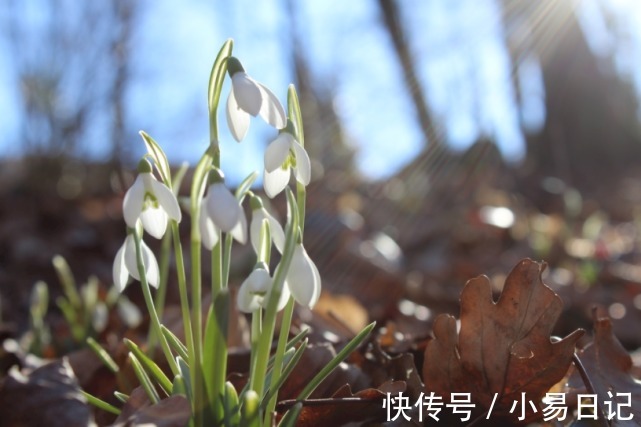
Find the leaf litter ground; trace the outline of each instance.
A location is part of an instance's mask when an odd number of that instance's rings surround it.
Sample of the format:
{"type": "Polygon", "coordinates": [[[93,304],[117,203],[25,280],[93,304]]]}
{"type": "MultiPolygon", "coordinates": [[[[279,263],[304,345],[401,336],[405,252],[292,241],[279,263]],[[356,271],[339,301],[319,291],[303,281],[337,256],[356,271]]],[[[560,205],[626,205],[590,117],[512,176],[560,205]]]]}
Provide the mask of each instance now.
{"type": "MultiPolygon", "coordinates": [[[[594,425],[636,425],[641,416],[639,369],[626,349],[641,347],[638,327],[641,283],[638,229],[632,217],[608,218],[608,212],[588,209],[579,217],[567,218],[565,212],[539,210],[513,196],[506,205],[521,218],[508,228],[494,225],[481,215],[482,209],[505,202],[506,189],[495,183],[476,183],[474,199],[445,201],[440,205],[425,199],[419,223],[398,201],[382,197],[375,187],[355,186],[338,196],[318,185],[310,190],[309,246],[324,276],[324,295],[315,311],[298,311],[293,333],[305,326],[312,326],[311,343],[299,366],[284,386],[277,411],[287,411],[308,377],[319,370],[367,321],[378,320],[377,333],[320,386],[305,404],[298,425],[443,425],[503,425],[542,424],[542,397],[549,392],[563,392],[568,414],[564,426],[576,421],[578,394],[595,393],[601,402],[612,401],[634,420],[593,421],[594,425]],[[468,393],[475,406],[467,423],[444,407],[437,422],[413,403],[432,392],[449,402],[450,392],[468,393]],[[400,261],[386,253],[376,232],[395,220],[401,220],[394,237],[404,256],[400,261]],[[393,422],[383,403],[400,393],[413,405],[393,422]],[[365,220],[366,227],[354,227],[342,217],[351,208],[365,220]],[[547,259],[551,268],[545,273],[543,264],[521,258],[547,259]],[[520,399],[534,402],[534,406],[515,407],[513,403],[520,399]],[[524,217],[530,229],[524,234],[520,228],[524,217]],[[580,326],[592,332],[581,338],[580,326]],[[603,310],[592,313],[594,304],[603,310]],[[491,420],[484,419],[491,407],[491,420]]],[[[103,183],[87,183],[83,192],[71,200],[61,200],[53,189],[36,188],[15,177],[2,187],[0,208],[3,267],[0,273],[2,284],[0,417],[0,425],[88,425],[94,420],[100,425],[184,425],[189,410],[181,399],[166,399],[153,406],[135,386],[137,382],[127,362],[123,336],[144,344],[146,324],[130,329],[115,312],[109,313],[107,328],[96,337],[124,369],[117,378],[91,353],[75,342],[59,313],[52,309],[48,316],[53,341],[37,358],[20,346],[28,332],[29,289],[37,279],[46,279],[54,295],[59,294],[50,261],[55,253],[64,254],[79,280],[95,273],[101,280],[102,295],[106,293],[113,254],[124,236],[120,216],[121,196],[103,183]],[[112,393],[117,389],[132,395],[119,418],[87,406],[79,393],[79,386],[117,405],[112,393]]],[[[231,312],[234,327],[230,337],[229,378],[237,388],[243,387],[248,360],[245,318],[231,312]]],[[[165,314],[165,323],[181,331],[171,304],[165,314]]],[[[133,286],[126,295],[138,304],[142,297],[133,286]]],[[[607,417],[612,408],[602,404],[594,410],[607,417]]],[[[177,300],[170,292],[168,302],[177,300]]]]}

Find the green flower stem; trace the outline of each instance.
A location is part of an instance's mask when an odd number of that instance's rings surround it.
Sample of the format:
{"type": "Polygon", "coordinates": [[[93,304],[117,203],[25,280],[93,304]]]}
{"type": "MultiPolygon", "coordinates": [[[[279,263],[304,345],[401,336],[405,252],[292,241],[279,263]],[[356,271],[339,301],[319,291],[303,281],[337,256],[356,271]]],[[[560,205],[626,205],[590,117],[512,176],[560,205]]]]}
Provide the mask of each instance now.
{"type": "Polygon", "coordinates": [[[159,339],[163,352],[172,371],[173,375],[177,375],[180,372],[174,358],[167,341],[161,331],[160,322],[157,312],[154,306],[149,284],[146,277],[146,270],[143,258],[141,244],[141,236],[136,230],[134,233],[134,238],[138,271],[146,305],[151,318],[151,326],[154,330],[156,335],[159,339]]]}
{"type": "MultiPolygon", "coordinates": [[[[201,265],[201,243],[200,238],[194,239],[192,233],[191,248],[192,292],[192,316],[193,348],[193,354],[189,355],[190,374],[192,379],[193,411],[194,417],[194,427],[202,427],[203,423],[204,400],[204,388],[202,366],[202,306],[201,308],[202,294],[201,265]]],[[[192,213],[192,229],[197,227],[197,217],[194,218],[192,213]]]]}
{"type": "Polygon", "coordinates": [[[265,217],[261,224],[257,257],[257,262],[262,262],[268,266],[270,262],[271,256],[271,249],[272,243],[271,232],[269,222],[265,217]]]}
{"type": "Polygon", "coordinates": [[[256,362],[256,358],[258,349],[259,337],[261,336],[263,311],[260,307],[256,312],[252,313],[251,328],[251,338],[250,346],[251,344],[250,361],[250,372],[249,385],[251,390],[255,390],[255,382],[256,378],[255,374],[256,362]]]}
{"type": "Polygon", "coordinates": [[[275,409],[278,395],[277,390],[274,390],[275,385],[279,382],[281,376],[288,337],[288,333],[290,329],[295,303],[293,297],[290,297],[284,311],[281,323],[281,327],[273,367],[270,391],[273,394],[269,401],[265,414],[265,424],[268,420],[267,418],[275,409]]]}
{"type": "Polygon", "coordinates": [[[228,233],[225,238],[223,258],[222,272],[221,277],[221,284],[222,288],[226,288],[228,286],[231,258],[231,253],[233,241],[233,237],[228,233]]]}
{"type": "MultiPolygon", "coordinates": [[[[220,167],[220,148],[218,142],[218,133],[217,110],[226,70],[226,58],[231,55],[233,42],[229,39],[223,46],[218,54],[211,71],[208,93],[209,121],[210,125],[210,145],[196,167],[191,193],[191,214],[192,220],[191,235],[192,277],[192,320],[194,347],[194,352],[190,356],[190,370],[193,379],[192,383],[194,400],[194,427],[201,427],[203,423],[203,416],[205,399],[204,395],[205,390],[202,361],[203,356],[202,347],[202,306],[201,249],[201,239],[198,227],[199,207],[205,190],[206,178],[212,164],[216,167],[220,167]]],[[[212,305],[214,296],[212,294],[212,305]]]]}
{"type": "Polygon", "coordinates": [[[190,375],[193,379],[191,385],[193,420],[193,427],[202,427],[205,398],[202,368],[202,288],[201,265],[201,238],[198,225],[200,212],[200,204],[204,194],[207,176],[219,147],[211,143],[195,167],[190,196],[191,229],[190,240],[191,268],[191,285],[192,299],[191,314],[193,350],[189,355],[190,375]]]}
{"type": "MultiPolygon", "coordinates": [[[[172,236],[168,233],[164,234],[161,244],[161,252],[159,264],[160,277],[158,289],[156,293],[154,302],[159,318],[162,319],[165,305],[168,281],[170,252],[171,248],[171,240],[172,236]]],[[[150,350],[154,348],[157,342],[158,338],[156,337],[154,329],[150,329],[148,336],[148,345],[150,350]]]]}
{"type": "Polygon", "coordinates": [[[276,270],[263,324],[263,328],[259,337],[253,374],[254,385],[252,388],[262,399],[264,388],[269,354],[274,333],[278,302],[279,301],[292,258],[298,234],[299,220],[294,197],[290,189],[286,189],[288,204],[288,209],[291,217],[287,229],[285,246],[281,260],[276,270]]]}
{"type": "Polygon", "coordinates": [[[206,375],[205,382],[209,396],[209,402],[214,412],[214,416],[217,421],[224,417],[224,410],[223,401],[225,386],[227,366],[227,335],[229,298],[223,283],[223,275],[222,238],[214,247],[211,254],[212,288],[211,294],[212,304],[210,309],[205,339],[207,347],[204,351],[205,356],[203,371],[206,375]]]}
{"type": "Polygon", "coordinates": [[[228,39],[221,48],[215,60],[211,71],[208,92],[209,120],[210,128],[210,144],[217,144],[218,138],[218,130],[217,109],[225,76],[227,69],[227,58],[232,55],[233,45],[233,40],[228,39]]]}
{"type": "Polygon", "coordinates": [[[220,231],[219,233],[219,239],[217,244],[212,248],[211,257],[211,283],[212,301],[216,296],[223,288],[223,247],[222,249],[223,242],[221,238],[220,231]]]}
{"type": "Polygon", "coordinates": [[[185,340],[187,345],[189,355],[194,354],[194,344],[192,326],[190,316],[190,311],[186,279],[184,259],[180,237],[178,224],[175,220],[171,220],[171,226],[173,238],[177,272],[178,278],[179,293],[181,308],[182,319],[183,323],[185,340]]]}
{"type": "MultiPolygon", "coordinates": [[[[288,100],[288,115],[295,126],[295,138],[303,148],[305,147],[304,132],[301,107],[294,84],[288,86],[287,102],[288,100]]],[[[301,236],[301,241],[304,228],[305,209],[306,197],[306,187],[297,181],[296,183],[297,189],[297,204],[299,212],[301,236]]]]}
{"type": "Polygon", "coordinates": [[[306,210],[306,190],[305,186],[297,181],[296,183],[297,189],[297,205],[299,218],[302,220],[299,222],[300,238],[303,242],[303,236],[305,223],[304,221],[306,210]]]}

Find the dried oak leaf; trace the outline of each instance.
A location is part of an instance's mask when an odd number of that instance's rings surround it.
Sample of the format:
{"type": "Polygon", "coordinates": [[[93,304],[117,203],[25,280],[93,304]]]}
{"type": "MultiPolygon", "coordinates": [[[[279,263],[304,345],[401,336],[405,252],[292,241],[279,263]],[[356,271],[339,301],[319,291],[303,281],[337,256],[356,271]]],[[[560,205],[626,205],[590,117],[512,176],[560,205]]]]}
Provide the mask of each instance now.
{"type": "MultiPolygon", "coordinates": [[[[580,360],[597,396],[598,403],[612,402],[610,408],[603,404],[607,417],[619,407],[619,415],[610,421],[612,426],[636,425],[641,418],[641,383],[631,376],[632,360],[628,353],[613,333],[611,320],[607,317],[599,317],[595,310],[593,314],[594,320],[594,340],[578,353],[580,360]],[[632,416],[633,420],[623,420],[632,416]]],[[[584,384],[578,373],[574,371],[569,382],[570,390],[577,393],[591,393],[585,389],[584,384]]]]}
{"type": "Polygon", "coordinates": [[[492,407],[491,418],[520,416],[520,405],[513,415],[509,413],[514,402],[523,401],[521,392],[538,407],[534,414],[527,404],[526,421],[536,419],[541,413],[540,400],[552,386],[564,377],[569,367],[577,340],[582,336],[584,331],[578,329],[562,340],[552,343],[549,335],[562,310],[563,300],[542,282],[541,274],[546,265],[526,259],[518,263],[508,276],[498,302],[493,302],[490,282],[484,275],[468,281],[460,296],[461,309],[460,330],[457,336],[456,319],[449,315],[440,315],[434,322],[433,330],[435,338],[427,344],[423,369],[423,375],[427,393],[433,392],[448,402],[452,392],[469,393],[477,414],[483,414],[492,407]]]}

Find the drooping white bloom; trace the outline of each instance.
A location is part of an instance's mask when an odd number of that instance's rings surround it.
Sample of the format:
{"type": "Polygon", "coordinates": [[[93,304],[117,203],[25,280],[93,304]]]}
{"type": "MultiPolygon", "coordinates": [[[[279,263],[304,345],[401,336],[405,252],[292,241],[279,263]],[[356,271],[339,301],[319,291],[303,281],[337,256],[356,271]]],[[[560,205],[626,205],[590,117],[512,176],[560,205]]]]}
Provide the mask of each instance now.
{"type": "MultiPolygon", "coordinates": [[[[237,303],[239,310],[248,313],[252,313],[262,307],[266,307],[269,299],[269,295],[272,289],[273,281],[267,269],[263,266],[257,266],[243,282],[239,289],[237,297],[237,303]]],[[[278,302],[278,311],[283,309],[290,297],[290,292],[286,283],[284,284],[281,295],[278,302]]]]}
{"type": "Polygon", "coordinates": [[[287,276],[287,283],[291,293],[294,298],[299,304],[312,308],[316,303],[320,297],[321,285],[321,278],[318,270],[301,243],[298,243],[294,250],[289,270],[287,276]]]}
{"type": "Polygon", "coordinates": [[[199,228],[201,235],[202,241],[206,248],[211,250],[218,241],[218,230],[230,233],[238,241],[243,244],[247,242],[247,222],[245,215],[239,202],[225,185],[223,173],[219,170],[215,170],[210,173],[212,178],[209,185],[207,194],[203,200],[200,209],[199,228]]]}
{"type": "Polygon", "coordinates": [[[130,228],[135,228],[137,220],[141,220],[143,227],[149,234],[158,239],[164,235],[167,225],[168,217],[180,222],[182,215],[176,197],[168,187],[156,180],[151,171],[151,167],[145,159],[139,163],[139,174],[134,182],[125,195],[123,203],[123,214],[125,221],[130,228]]]}
{"type": "Polygon", "coordinates": [[[239,142],[244,138],[248,129],[250,120],[249,115],[254,116],[260,115],[266,122],[278,129],[284,128],[286,124],[286,115],[283,107],[277,97],[266,87],[248,76],[238,59],[231,56],[228,60],[228,72],[231,78],[232,86],[227,102],[226,115],[228,126],[235,140],[239,142]]]}
{"type": "MultiPolygon", "coordinates": [[[[115,258],[112,271],[114,283],[120,293],[124,290],[130,276],[139,281],[140,279],[137,262],[136,253],[135,242],[133,234],[129,234],[118,251],[115,258]]],[[[158,264],[153,253],[147,245],[141,240],[141,248],[144,266],[145,266],[145,274],[148,284],[154,287],[158,287],[160,277],[158,264]]]]}
{"type": "Polygon", "coordinates": [[[205,203],[201,202],[199,210],[199,229],[201,236],[201,240],[203,244],[208,250],[212,250],[214,246],[218,243],[219,239],[219,229],[215,225],[213,221],[209,215],[205,207],[206,205],[205,203]]]}
{"type": "Polygon", "coordinates": [[[251,199],[252,217],[250,224],[250,240],[255,252],[258,253],[260,244],[260,235],[262,224],[264,219],[268,220],[271,239],[278,251],[282,254],[285,246],[285,235],[281,225],[264,207],[260,198],[253,195],[251,199]]]}
{"type": "Polygon", "coordinates": [[[297,181],[306,186],[309,184],[311,177],[311,163],[308,155],[304,148],[300,145],[289,131],[282,131],[275,140],[270,143],[265,151],[264,158],[265,169],[264,174],[264,188],[267,195],[272,198],[278,194],[287,186],[290,176],[290,169],[293,168],[295,175],[297,181]]]}

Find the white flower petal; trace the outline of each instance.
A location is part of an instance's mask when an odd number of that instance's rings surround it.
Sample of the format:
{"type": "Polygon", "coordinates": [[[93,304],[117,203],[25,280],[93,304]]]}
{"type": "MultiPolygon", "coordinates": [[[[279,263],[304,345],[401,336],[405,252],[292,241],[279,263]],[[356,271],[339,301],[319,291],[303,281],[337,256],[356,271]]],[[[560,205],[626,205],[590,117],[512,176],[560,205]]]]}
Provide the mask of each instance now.
{"type": "Polygon", "coordinates": [[[280,311],[285,308],[285,307],[291,296],[291,293],[288,286],[287,282],[285,282],[282,289],[281,295],[278,302],[277,311],[280,311]]]}
{"type": "Polygon", "coordinates": [[[288,166],[286,169],[278,168],[271,172],[264,171],[264,180],[263,178],[265,192],[268,196],[268,197],[272,198],[279,194],[288,185],[290,177],[290,170],[288,166]]]}
{"type": "Polygon", "coordinates": [[[314,283],[313,281],[314,286],[312,298],[309,305],[310,308],[313,308],[317,303],[321,293],[321,279],[320,274],[314,262],[307,256],[314,275],[314,283]]]}
{"type": "Polygon", "coordinates": [[[292,144],[293,149],[295,154],[296,162],[295,174],[297,181],[306,186],[308,185],[311,179],[311,163],[308,155],[306,151],[298,142],[294,140],[292,144]]]}
{"type": "Polygon", "coordinates": [[[201,239],[203,244],[208,250],[212,250],[213,248],[219,240],[219,234],[213,222],[209,217],[206,209],[205,208],[205,204],[201,202],[201,205],[199,211],[199,230],[201,235],[201,239]]]}
{"type": "Polygon", "coordinates": [[[141,247],[146,274],[147,281],[149,285],[158,288],[160,276],[158,263],[153,253],[149,247],[141,240],[141,247]]]}
{"type": "Polygon", "coordinates": [[[285,242],[285,234],[283,229],[280,223],[272,216],[268,214],[268,218],[270,222],[270,227],[272,240],[278,251],[282,254],[284,250],[285,242]]]}
{"type": "Polygon", "coordinates": [[[244,244],[247,242],[247,221],[244,213],[241,208],[239,219],[237,223],[231,231],[230,233],[234,239],[238,241],[239,243],[244,244]]]}
{"type": "MultiPolygon", "coordinates": [[[[143,264],[145,268],[145,274],[148,284],[155,287],[158,287],[159,281],[159,266],[153,253],[147,245],[141,240],[141,248],[143,260],[143,264]]],[[[140,281],[137,262],[134,236],[131,234],[127,236],[124,246],[124,263],[130,275],[135,279],[140,281]]]]}
{"type": "Polygon", "coordinates": [[[257,209],[252,212],[252,219],[250,227],[250,239],[255,252],[258,252],[260,236],[260,231],[262,224],[262,220],[266,218],[269,221],[271,238],[278,251],[282,254],[285,243],[285,235],[281,224],[264,208],[257,209]]]}
{"type": "Polygon", "coordinates": [[[144,229],[152,236],[158,239],[162,238],[167,228],[167,215],[162,208],[147,207],[140,215],[140,218],[144,229]]]}
{"type": "Polygon", "coordinates": [[[244,312],[249,313],[258,310],[263,303],[265,297],[255,294],[258,292],[267,292],[271,287],[271,278],[266,270],[260,268],[254,270],[243,282],[240,287],[237,297],[237,304],[239,309],[244,312]]]}
{"type": "Polygon", "coordinates": [[[126,223],[130,228],[134,228],[143,207],[145,193],[145,189],[142,174],[139,174],[133,184],[126,193],[123,202],[123,215],[126,223]]]}
{"type": "Polygon", "coordinates": [[[316,281],[315,269],[305,251],[302,244],[298,244],[294,251],[291,262],[289,271],[287,275],[287,280],[291,293],[296,301],[301,305],[310,307],[316,296],[317,291],[315,288],[319,285],[316,281]]]}
{"type": "Polygon", "coordinates": [[[250,274],[245,281],[247,284],[249,290],[253,293],[266,293],[271,289],[272,279],[268,271],[262,268],[255,268],[250,274]]]}
{"type": "Polygon", "coordinates": [[[287,132],[283,132],[267,146],[264,156],[264,160],[265,170],[270,173],[281,167],[288,157],[291,146],[295,143],[292,135],[287,132]]]}
{"type": "Polygon", "coordinates": [[[250,122],[250,115],[244,111],[239,107],[235,98],[233,90],[232,90],[229,95],[227,102],[226,114],[227,124],[230,131],[235,140],[239,143],[244,138],[248,130],[250,122]]]}
{"type": "Polygon", "coordinates": [[[239,289],[237,296],[237,306],[240,311],[246,313],[252,313],[259,309],[261,305],[257,296],[250,293],[247,287],[243,284],[239,289]]]}
{"type": "Polygon", "coordinates": [[[153,193],[157,199],[160,206],[170,218],[180,223],[182,215],[179,204],[174,194],[167,186],[153,178],[153,179],[149,181],[150,186],[153,193]]]}
{"type": "Polygon", "coordinates": [[[223,183],[215,183],[209,186],[208,194],[205,201],[207,211],[216,226],[225,232],[230,232],[237,224],[242,213],[239,203],[235,197],[223,183]]]}
{"type": "Polygon", "coordinates": [[[265,86],[259,83],[255,83],[257,84],[262,96],[262,101],[259,113],[262,118],[268,123],[277,129],[281,129],[286,126],[287,122],[285,111],[277,96],[265,86]]]}
{"type": "Polygon", "coordinates": [[[232,77],[232,90],[238,106],[246,112],[255,117],[259,114],[263,101],[263,97],[259,85],[244,72],[236,72],[232,77]]]}
{"type": "Polygon", "coordinates": [[[112,271],[114,284],[117,288],[120,293],[123,292],[127,284],[129,277],[129,273],[125,264],[125,243],[124,243],[119,249],[115,257],[112,271]]]}

